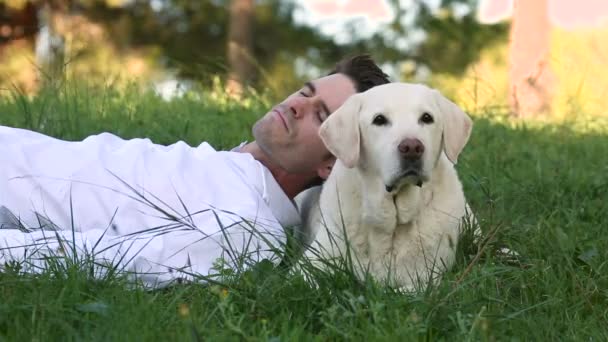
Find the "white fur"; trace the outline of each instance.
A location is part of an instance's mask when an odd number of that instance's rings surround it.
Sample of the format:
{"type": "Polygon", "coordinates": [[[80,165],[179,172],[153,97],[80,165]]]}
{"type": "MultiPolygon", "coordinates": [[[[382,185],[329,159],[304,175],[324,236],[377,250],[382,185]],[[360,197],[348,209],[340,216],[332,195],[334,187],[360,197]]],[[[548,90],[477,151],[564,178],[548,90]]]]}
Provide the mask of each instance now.
{"type": "Polygon", "coordinates": [[[366,270],[379,281],[388,281],[391,285],[410,289],[415,288],[419,280],[423,284],[438,276],[453,264],[461,223],[467,207],[461,184],[453,165],[469,137],[472,126],[470,118],[455,105],[436,91],[422,85],[399,83],[390,83],[353,96],[322,124],[320,134],[328,148],[338,159],[322,190],[312,189],[297,198],[304,218],[305,241],[309,246],[304,255],[314,262],[320,258],[345,257],[348,245],[358,276],[363,276],[366,270]],[[405,138],[418,138],[425,147],[420,175],[403,177],[398,145],[405,138]],[[391,124],[381,126],[372,124],[374,117],[380,113],[384,115],[391,124]],[[420,118],[426,111],[435,119],[433,124],[421,123],[420,118]],[[387,192],[386,185],[392,186],[394,190],[387,192]],[[416,186],[422,180],[422,187],[416,186]]]}

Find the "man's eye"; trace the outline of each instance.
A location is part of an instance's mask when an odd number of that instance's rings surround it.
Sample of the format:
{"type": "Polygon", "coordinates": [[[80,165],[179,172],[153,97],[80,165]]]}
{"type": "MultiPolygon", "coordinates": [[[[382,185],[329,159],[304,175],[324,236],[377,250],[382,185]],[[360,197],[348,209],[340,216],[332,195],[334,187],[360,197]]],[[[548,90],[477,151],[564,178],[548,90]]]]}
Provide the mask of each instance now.
{"type": "Polygon", "coordinates": [[[300,91],[299,94],[305,97],[311,97],[309,95],[302,91],[300,91]]]}

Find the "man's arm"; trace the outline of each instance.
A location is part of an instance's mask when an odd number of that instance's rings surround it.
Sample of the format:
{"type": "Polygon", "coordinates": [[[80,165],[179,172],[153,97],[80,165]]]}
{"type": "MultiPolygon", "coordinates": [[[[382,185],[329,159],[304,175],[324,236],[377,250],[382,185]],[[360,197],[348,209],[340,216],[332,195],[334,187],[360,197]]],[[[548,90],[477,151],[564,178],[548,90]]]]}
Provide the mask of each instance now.
{"type": "Polygon", "coordinates": [[[51,138],[38,133],[0,126],[0,198],[0,246],[0,267],[11,261],[22,262],[27,272],[39,272],[51,257],[66,256],[65,261],[92,258],[103,275],[103,265],[112,265],[121,271],[146,273],[141,277],[147,285],[160,286],[178,278],[188,278],[188,274],[212,275],[214,261],[221,257],[236,267],[239,255],[251,253],[254,259],[272,257],[271,249],[279,246],[286,238],[261,196],[262,176],[259,165],[245,155],[237,154],[238,162],[218,153],[205,143],[194,149],[181,142],[170,146],[155,145],[146,139],[124,140],[107,133],[89,137],[81,142],[69,142],[51,138]],[[250,225],[241,221],[236,213],[256,223],[250,225]],[[261,229],[265,224],[275,229],[261,229]]]}
{"type": "Polygon", "coordinates": [[[284,234],[249,222],[228,223],[233,219],[221,213],[214,212],[202,219],[198,219],[196,225],[207,225],[205,230],[176,226],[171,229],[150,229],[132,234],[120,236],[110,236],[107,230],[94,229],[83,232],[68,230],[39,230],[28,232],[16,229],[0,229],[0,272],[9,265],[19,265],[20,271],[28,273],[40,273],[49,267],[50,263],[56,263],[65,266],[71,263],[87,269],[92,265],[97,278],[102,278],[111,270],[125,273],[142,281],[146,287],[156,288],[165,286],[177,280],[190,280],[206,282],[209,277],[213,278],[220,271],[215,268],[219,262],[225,267],[235,270],[248,268],[251,264],[264,259],[278,261],[278,252],[282,251],[285,240],[284,234]]]}

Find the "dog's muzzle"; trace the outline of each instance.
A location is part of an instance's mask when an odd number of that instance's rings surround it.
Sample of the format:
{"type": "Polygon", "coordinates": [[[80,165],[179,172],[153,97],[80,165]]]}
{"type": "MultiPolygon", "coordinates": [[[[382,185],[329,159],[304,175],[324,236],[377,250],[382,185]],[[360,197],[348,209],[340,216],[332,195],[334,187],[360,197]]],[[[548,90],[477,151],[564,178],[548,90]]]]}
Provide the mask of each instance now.
{"type": "Polygon", "coordinates": [[[412,183],[419,187],[422,187],[423,181],[420,171],[407,170],[403,172],[397,177],[395,179],[391,184],[385,184],[385,188],[387,192],[392,192],[394,189],[403,184],[407,182],[407,178],[411,178],[413,181],[412,183]]]}
{"type": "Polygon", "coordinates": [[[425,149],[423,143],[418,139],[410,138],[406,138],[398,145],[398,149],[400,158],[400,172],[390,184],[385,185],[386,192],[392,192],[397,186],[402,184],[408,180],[408,177],[415,182],[413,184],[421,187],[423,183],[422,174],[422,170],[423,166],[422,159],[425,149]]]}
{"type": "Polygon", "coordinates": [[[398,146],[398,149],[400,157],[400,167],[402,171],[399,178],[406,177],[410,176],[419,177],[422,170],[422,158],[424,154],[425,148],[421,141],[419,139],[411,138],[407,138],[402,140],[398,146]]]}

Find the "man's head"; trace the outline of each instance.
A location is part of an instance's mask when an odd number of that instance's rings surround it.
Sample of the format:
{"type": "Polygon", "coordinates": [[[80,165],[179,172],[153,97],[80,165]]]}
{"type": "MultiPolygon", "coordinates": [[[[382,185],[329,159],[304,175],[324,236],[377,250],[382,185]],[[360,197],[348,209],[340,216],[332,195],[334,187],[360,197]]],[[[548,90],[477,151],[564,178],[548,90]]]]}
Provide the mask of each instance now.
{"type": "Polygon", "coordinates": [[[260,149],[266,154],[270,161],[290,173],[309,175],[312,183],[318,177],[324,179],[328,176],[335,159],[326,148],[318,134],[319,127],[326,118],[337,109],[353,94],[364,91],[377,85],[388,83],[388,78],[368,55],[359,55],[340,61],[328,75],[305,83],[303,87],[277,105],[254,125],[253,134],[260,149]]]}

